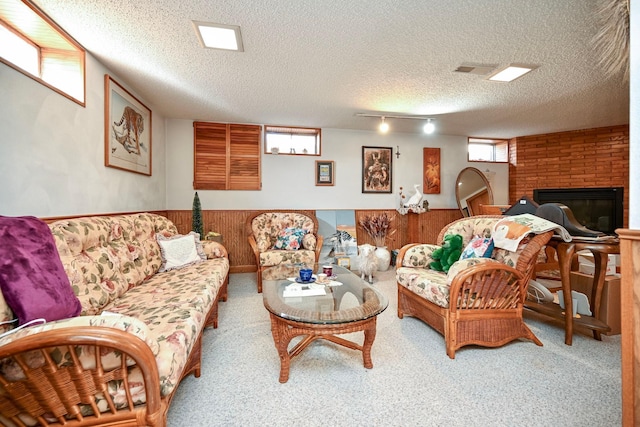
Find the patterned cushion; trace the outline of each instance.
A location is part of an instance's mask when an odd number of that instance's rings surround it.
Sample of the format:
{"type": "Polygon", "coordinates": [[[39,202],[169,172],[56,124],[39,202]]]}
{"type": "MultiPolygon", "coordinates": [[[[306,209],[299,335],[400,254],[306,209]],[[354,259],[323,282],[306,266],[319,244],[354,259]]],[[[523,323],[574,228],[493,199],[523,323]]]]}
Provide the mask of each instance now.
{"type": "Polygon", "coordinates": [[[222,284],[229,267],[228,259],[220,258],[155,275],[142,285],[130,290],[107,306],[106,310],[136,318],[147,324],[151,335],[159,345],[159,351],[156,358],[161,382],[161,392],[163,396],[169,394],[178,383],[188,357],[204,325],[205,319],[222,284]]]}
{"type": "MultiPolygon", "coordinates": [[[[277,240],[280,231],[286,228],[299,228],[304,230],[308,233],[313,233],[315,226],[313,219],[301,213],[285,212],[265,212],[255,217],[252,221],[251,226],[253,235],[254,235],[259,252],[263,252],[273,248],[277,240]]],[[[305,244],[304,247],[311,250],[315,249],[315,242],[313,242],[314,247],[310,247],[305,244]]]]}
{"type": "Polygon", "coordinates": [[[167,236],[178,234],[175,225],[165,217],[147,213],[101,217],[86,217],[69,220],[62,220],[49,224],[63,265],[72,287],[82,306],[82,315],[98,314],[110,302],[157,272],[161,264],[160,248],[154,235],[161,234],[167,236]]]}
{"type": "Polygon", "coordinates": [[[286,228],[280,232],[277,238],[277,240],[274,246],[274,249],[279,250],[296,250],[300,249],[302,245],[302,241],[304,237],[307,233],[305,230],[298,228],[286,228]]]}
{"type": "Polygon", "coordinates": [[[463,259],[479,257],[490,257],[493,251],[494,247],[493,239],[480,236],[475,236],[469,243],[465,248],[461,254],[460,259],[463,259]]]}
{"type": "Polygon", "coordinates": [[[160,234],[156,236],[161,251],[162,259],[162,264],[158,272],[164,272],[185,267],[185,266],[201,262],[207,259],[200,244],[200,249],[198,252],[199,234],[191,232],[187,235],[175,235],[170,237],[166,237],[160,234]]]}
{"type": "Polygon", "coordinates": [[[412,247],[407,250],[402,261],[402,266],[409,267],[417,267],[428,268],[430,263],[435,260],[430,255],[440,246],[429,244],[420,244],[412,247]]]}
{"type": "Polygon", "coordinates": [[[408,267],[401,267],[397,269],[396,275],[398,284],[407,288],[416,294],[424,298],[437,305],[445,308],[449,306],[449,286],[446,275],[444,273],[428,269],[408,267]]]}
{"type": "Polygon", "coordinates": [[[296,251],[272,250],[260,253],[259,257],[261,266],[275,266],[283,263],[288,264],[298,264],[303,263],[309,265],[313,265],[315,262],[315,252],[310,250],[301,249],[296,251]]]}

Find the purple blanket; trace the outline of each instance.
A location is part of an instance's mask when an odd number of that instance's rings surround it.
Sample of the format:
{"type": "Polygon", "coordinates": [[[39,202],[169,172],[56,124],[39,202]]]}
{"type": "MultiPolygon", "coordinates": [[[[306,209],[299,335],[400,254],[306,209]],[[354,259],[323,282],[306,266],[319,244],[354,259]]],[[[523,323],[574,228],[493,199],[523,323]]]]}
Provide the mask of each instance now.
{"type": "Polygon", "coordinates": [[[81,312],[81,305],[73,291],[58,254],[51,231],[46,223],[34,217],[8,217],[0,216],[0,288],[7,303],[19,320],[19,324],[23,324],[33,319],[41,318],[50,321],[76,316],[81,312]]]}

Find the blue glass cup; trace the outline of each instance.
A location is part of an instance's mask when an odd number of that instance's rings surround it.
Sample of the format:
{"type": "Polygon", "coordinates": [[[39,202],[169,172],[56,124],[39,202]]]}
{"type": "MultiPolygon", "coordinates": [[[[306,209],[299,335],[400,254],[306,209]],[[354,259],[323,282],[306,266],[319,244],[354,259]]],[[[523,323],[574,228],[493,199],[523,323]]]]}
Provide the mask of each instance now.
{"type": "Polygon", "coordinates": [[[312,269],[304,268],[299,271],[300,280],[303,282],[308,282],[311,280],[313,271],[312,269]]]}

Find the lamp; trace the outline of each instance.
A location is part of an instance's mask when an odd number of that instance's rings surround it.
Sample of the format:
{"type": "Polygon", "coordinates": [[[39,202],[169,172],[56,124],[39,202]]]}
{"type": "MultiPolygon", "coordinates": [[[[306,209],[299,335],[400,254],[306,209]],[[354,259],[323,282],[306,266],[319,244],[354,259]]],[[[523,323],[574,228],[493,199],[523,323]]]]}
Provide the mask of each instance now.
{"type": "Polygon", "coordinates": [[[385,116],[381,116],[381,122],[379,126],[379,131],[383,133],[384,133],[388,132],[389,128],[389,124],[385,122],[385,116]]]}
{"type": "Polygon", "coordinates": [[[423,129],[424,133],[428,134],[432,134],[435,130],[435,126],[431,119],[428,119],[427,123],[424,125],[423,129]]]}
{"type": "Polygon", "coordinates": [[[424,125],[423,130],[425,133],[430,134],[434,132],[435,128],[434,119],[426,116],[395,115],[386,114],[366,113],[356,113],[355,115],[358,117],[379,117],[381,121],[378,127],[378,130],[383,133],[387,133],[390,128],[389,125],[385,120],[390,118],[397,119],[423,120],[427,120],[427,123],[424,125]]]}

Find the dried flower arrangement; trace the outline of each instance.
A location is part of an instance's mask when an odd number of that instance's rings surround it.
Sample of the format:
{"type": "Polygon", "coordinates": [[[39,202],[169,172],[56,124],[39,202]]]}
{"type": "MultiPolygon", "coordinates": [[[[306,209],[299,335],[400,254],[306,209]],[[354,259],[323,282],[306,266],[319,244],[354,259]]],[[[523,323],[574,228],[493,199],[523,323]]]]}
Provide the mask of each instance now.
{"type": "Polygon", "coordinates": [[[386,238],[392,236],[396,230],[390,230],[391,219],[389,217],[386,213],[379,214],[381,215],[366,216],[359,221],[360,225],[374,241],[376,247],[381,247],[385,246],[386,238]]]}

